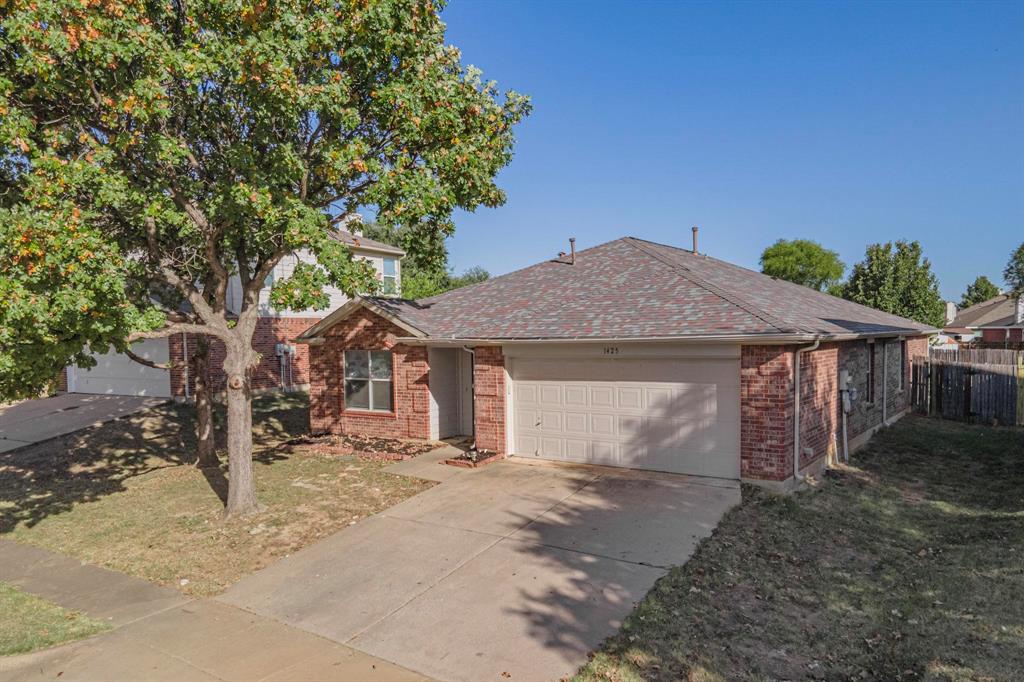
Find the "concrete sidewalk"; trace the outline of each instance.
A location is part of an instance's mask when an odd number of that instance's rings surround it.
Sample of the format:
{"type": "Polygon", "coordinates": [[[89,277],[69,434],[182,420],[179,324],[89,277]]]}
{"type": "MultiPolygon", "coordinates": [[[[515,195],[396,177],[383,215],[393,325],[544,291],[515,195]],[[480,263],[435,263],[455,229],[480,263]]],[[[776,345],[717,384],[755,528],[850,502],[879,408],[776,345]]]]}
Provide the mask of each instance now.
{"type": "Polygon", "coordinates": [[[375,680],[390,681],[423,680],[427,678],[351,648],[225,604],[186,597],[174,590],[25,545],[0,540],[0,580],[64,606],[113,623],[115,630],[92,638],[26,655],[0,658],[0,679],[11,682],[58,679],[107,681],[170,680],[189,682],[236,680],[298,681],[303,680],[375,680]]]}
{"type": "Polygon", "coordinates": [[[0,407],[0,452],[8,451],[115,419],[164,402],[167,399],[132,396],[75,394],[62,394],[56,396],[25,401],[0,407]]]}

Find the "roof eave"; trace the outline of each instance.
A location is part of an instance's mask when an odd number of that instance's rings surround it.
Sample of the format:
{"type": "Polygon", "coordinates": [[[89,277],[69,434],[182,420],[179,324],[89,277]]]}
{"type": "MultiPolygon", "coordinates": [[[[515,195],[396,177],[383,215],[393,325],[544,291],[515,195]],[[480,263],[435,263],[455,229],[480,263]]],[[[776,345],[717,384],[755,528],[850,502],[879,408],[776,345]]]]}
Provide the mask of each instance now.
{"type": "Polygon", "coordinates": [[[394,324],[405,331],[413,335],[411,338],[426,338],[426,333],[396,315],[365,299],[360,296],[356,296],[293,339],[294,342],[309,345],[322,345],[325,340],[324,333],[358,309],[365,308],[394,324]]]}
{"type": "Polygon", "coordinates": [[[396,342],[412,345],[457,346],[488,345],[521,345],[555,343],[737,343],[745,345],[775,345],[816,341],[840,341],[873,338],[896,338],[926,336],[938,333],[937,329],[925,330],[896,330],[883,332],[838,334],[814,333],[807,332],[784,334],[711,334],[676,336],[623,337],[545,337],[523,338],[475,337],[440,337],[424,336],[396,338],[396,342]]]}

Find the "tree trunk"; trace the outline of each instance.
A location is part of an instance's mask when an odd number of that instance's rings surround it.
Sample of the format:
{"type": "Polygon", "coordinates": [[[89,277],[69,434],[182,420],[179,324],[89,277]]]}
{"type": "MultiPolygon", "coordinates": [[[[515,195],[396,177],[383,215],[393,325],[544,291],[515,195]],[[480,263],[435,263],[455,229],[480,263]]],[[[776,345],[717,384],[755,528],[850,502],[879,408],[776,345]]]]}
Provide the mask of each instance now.
{"type": "Polygon", "coordinates": [[[197,433],[197,455],[196,466],[201,469],[219,467],[220,463],[216,453],[216,448],[213,419],[213,411],[208,378],[209,356],[209,345],[206,339],[201,337],[196,343],[195,352],[192,357],[193,362],[197,433]]]}
{"type": "Polygon", "coordinates": [[[227,443],[229,466],[229,484],[225,514],[226,518],[257,513],[261,510],[255,494],[252,459],[252,423],[250,373],[254,353],[251,348],[251,334],[245,335],[236,330],[239,337],[228,343],[224,367],[227,378],[226,392],[227,396],[227,443]]]}

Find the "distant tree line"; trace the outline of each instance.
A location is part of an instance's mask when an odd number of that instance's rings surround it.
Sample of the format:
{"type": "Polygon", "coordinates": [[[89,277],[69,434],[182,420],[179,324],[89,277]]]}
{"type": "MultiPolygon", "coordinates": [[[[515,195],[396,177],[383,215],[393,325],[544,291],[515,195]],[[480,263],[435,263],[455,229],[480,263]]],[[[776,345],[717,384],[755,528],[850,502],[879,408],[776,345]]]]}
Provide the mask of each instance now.
{"type": "MultiPolygon", "coordinates": [[[[939,292],[937,280],[919,242],[901,240],[868,246],[863,260],[854,265],[847,280],[842,278],[847,268],[837,253],[813,241],[802,239],[790,240],[780,239],[763,251],[760,261],[763,273],[839,297],[938,327],[945,323],[945,304],[939,292]]],[[[1003,274],[1009,292],[1024,293],[1024,242],[1012,252],[1003,274]]],[[[959,305],[964,308],[992,298],[1001,292],[986,276],[979,276],[965,291],[959,305]]]]}

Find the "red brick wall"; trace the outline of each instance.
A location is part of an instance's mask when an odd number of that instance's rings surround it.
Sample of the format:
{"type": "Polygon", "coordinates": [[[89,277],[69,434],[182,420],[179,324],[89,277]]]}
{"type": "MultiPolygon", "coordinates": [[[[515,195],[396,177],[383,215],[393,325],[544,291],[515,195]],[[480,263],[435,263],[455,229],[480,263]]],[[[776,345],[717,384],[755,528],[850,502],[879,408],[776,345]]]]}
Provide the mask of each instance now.
{"type": "Polygon", "coordinates": [[[351,433],[393,438],[430,438],[427,351],[425,347],[395,344],[395,336],[406,334],[390,322],[366,310],[360,310],[326,332],[326,340],[322,345],[309,346],[311,371],[310,392],[310,428],[315,433],[351,433]],[[346,411],[344,401],[343,372],[343,352],[347,349],[390,349],[393,354],[393,412],[346,411]]]}
{"type": "MultiPolygon", "coordinates": [[[[841,406],[838,388],[838,374],[843,368],[851,372],[852,386],[858,389],[859,396],[848,419],[848,438],[853,438],[882,423],[883,381],[887,382],[887,415],[891,418],[909,407],[909,370],[911,357],[927,354],[927,337],[907,339],[907,352],[901,368],[898,340],[889,340],[887,376],[883,378],[882,340],[868,345],[864,340],[822,344],[817,350],[803,353],[801,363],[801,410],[800,427],[801,451],[809,447],[814,451],[812,456],[801,454],[802,469],[841,447],[841,406]],[[872,403],[866,403],[866,365],[869,352],[876,352],[876,400],[872,403]],[[904,377],[903,389],[898,388],[901,371],[904,377]]],[[[768,480],[784,480],[792,476],[793,460],[793,346],[744,346],[741,357],[741,477],[768,480]]]]}
{"type": "MultiPolygon", "coordinates": [[[[309,347],[302,344],[295,344],[291,341],[303,331],[318,322],[318,318],[265,317],[258,319],[253,338],[253,348],[261,354],[260,364],[253,370],[251,378],[253,390],[306,386],[309,382],[309,347]],[[276,355],[275,351],[277,343],[293,344],[296,350],[289,373],[287,366],[288,361],[276,355]]],[[[210,345],[210,386],[215,391],[223,390],[225,378],[222,368],[225,353],[223,343],[212,337],[208,337],[210,345]]],[[[176,397],[184,397],[185,369],[181,367],[171,370],[171,392],[176,397]]],[[[182,360],[185,350],[182,334],[174,334],[168,340],[171,360],[182,360]]],[[[194,353],[197,336],[190,334],[188,338],[188,355],[194,353]]],[[[190,394],[194,389],[194,369],[190,367],[188,374],[190,394]]]]}
{"type": "Polygon", "coordinates": [[[500,347],[492,346],[474,347],[474,410],[475,432],[477,448],[502,453],[506,453],[506,439],[505,380],[504,357],[500,347]]]}
{"type": "Polygon", "coordinates": [[[741,477],[782,481],[792,474],[793,401],[792,396],[792,346],[744,346],[741,350],[740,377],[740,404],[741,477]]]}
{"type": "Polygon", "coordinates": [[[992,343],[1002,343],[1006,342],[1015,343],[1021,343],[1024,339],[1024,329],[983,329],[981,341],[992,343]]]}

